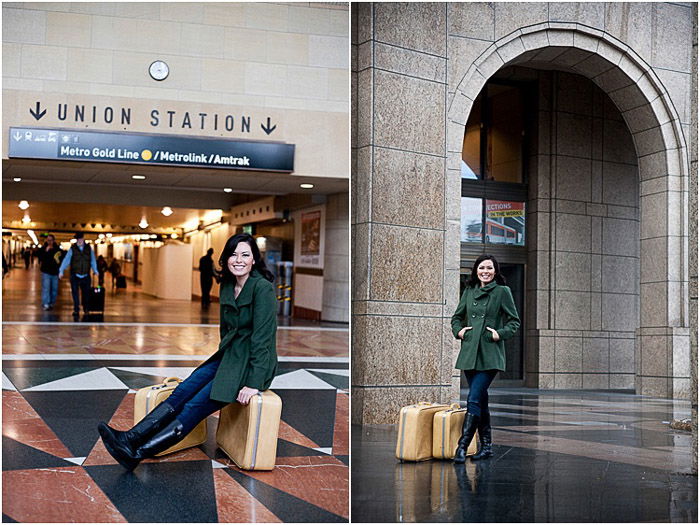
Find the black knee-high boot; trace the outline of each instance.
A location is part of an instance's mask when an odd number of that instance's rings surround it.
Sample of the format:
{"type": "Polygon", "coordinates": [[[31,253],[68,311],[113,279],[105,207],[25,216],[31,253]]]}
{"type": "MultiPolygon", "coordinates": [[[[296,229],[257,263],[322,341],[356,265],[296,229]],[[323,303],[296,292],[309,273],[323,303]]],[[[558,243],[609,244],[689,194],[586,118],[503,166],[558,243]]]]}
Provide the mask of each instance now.
{"type": "Polygon", "coordinates": [[[479,424],[479,417],[470,413],[466,414],[462,429],[462,436],[460,437],[453,461],[456,463],[464,463],[466,459],[466,455],[467,449],[473,438],[479,424]]]}
{"type": "Polygon", "coordinates": [[[487,412],[483,412],[481,420],[478,428],[479,434],[480,448],[477,454],[471,456],[471,460],[481,460],[493,456],[492,445],[492,434],[490,422],[490,414],[487,412]]]}
{"type": "Polygon", "coordinates": [[[149,438],[132,454],[123,449],[117,450],[117,455],[115,457],[123,467],[130,471],[135,469],[142,460],[153,457],[159,453],[164,451],[176,444],[184,438],[184,427],[181,422],[175,419],[159,432],[153,435],[149,438]]]}
{"type": "Polygon", "coordinates": [[[138,448],[149,438],[167,426],[175,417],[175,410],[167,403],[162,403],[157,406],[132,428],[127,431],[121,431],[113,429],[103,422],[98,425],[98,430],[109,453],[126,468],[129,468],[130,461],[124,464],[120,458],[133,458],[138,448]]]}

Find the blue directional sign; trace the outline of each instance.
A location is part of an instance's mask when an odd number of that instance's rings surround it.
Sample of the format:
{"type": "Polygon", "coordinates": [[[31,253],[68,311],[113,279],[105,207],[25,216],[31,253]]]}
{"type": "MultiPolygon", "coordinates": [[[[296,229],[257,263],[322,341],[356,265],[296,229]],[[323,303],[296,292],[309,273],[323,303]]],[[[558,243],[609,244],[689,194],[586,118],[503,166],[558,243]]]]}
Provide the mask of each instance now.
{"type": "Polygon", "coordinates": [[[214,139],[183,136],[109,132],[83,131],[45,128],[11,127],[9,141],[9,158],[21,158],[168,165],[267,171],[294,172],[294,145],[277,142],[249,141],[229,139],[214,139]]]}

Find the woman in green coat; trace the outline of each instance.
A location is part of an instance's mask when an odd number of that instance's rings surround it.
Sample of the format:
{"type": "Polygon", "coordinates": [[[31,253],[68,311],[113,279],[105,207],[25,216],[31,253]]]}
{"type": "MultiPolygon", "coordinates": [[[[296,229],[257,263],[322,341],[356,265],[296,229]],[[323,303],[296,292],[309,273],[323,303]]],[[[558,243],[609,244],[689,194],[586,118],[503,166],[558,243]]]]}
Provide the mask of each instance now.
{"type": "Polygon", "coordinates": [[[470,388],[467,402],[468,410],[454,459],[455,463],[463,463],[466,458],[466,450],[478,428],[481,447],[479,452],[471,458],[477,460],[493,456],[491,435],[490,416],[488,408],[488,388],[498,372],[505,370],[505,352],[504,341],[512,337],[521,325],[510,289],[506,286],[496,258],[490,255],[483,254],[475,261],[470,278],[451,321],[453,335],[461,341],[461,348],[455,367],[463,370],[470,388]]]}
{"type": "Polygon", "coordinates": [[[170,396],[130,430],[122,432],[111,428],[103,422],[97,426],[106,448],[117,461],[129,470],[133,470],[142,459],[152,457],[180,441],[204,418],[234,401],[246,405],[253,396],[269,387],[275,375],[277,363],[276,346],[276,323],[277,301],[272,275],[266,267],[254,238],[247,234],[236,234],[228,240],[222,252],[219,263],[222,268],[220,332],[221,338],[218,350],[177,387],[170,396]]]}

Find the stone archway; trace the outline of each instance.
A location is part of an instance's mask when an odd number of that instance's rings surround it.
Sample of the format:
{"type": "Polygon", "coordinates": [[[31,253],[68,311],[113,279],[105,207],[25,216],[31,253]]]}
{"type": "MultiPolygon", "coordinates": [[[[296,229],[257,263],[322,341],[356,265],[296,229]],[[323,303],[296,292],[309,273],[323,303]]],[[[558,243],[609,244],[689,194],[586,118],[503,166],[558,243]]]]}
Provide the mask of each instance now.
{"type": "MultiPolygon", "coordinates": [[[[635,361],[635,385],[637,393],[663,397],[688,398],[690,390],[688,283],[688,225],[687,217],[688,153],[678,115],[665,88],[651,67],[626,45],[608,34],[580,24],[550,22],[522,28],[498,40],[484,51],[467,70],[448,102],[447,121],[447,186],[456,187],[452,178],[458,178],[464,128],[474,100],[488,79],[504,66],[515,65],[568,71],[587,77],[607,94],[619,110],[632,136],[637,155],[640,186],[640,250],[642,254],[639,286],[640,304],[639,324],[636,328],[635,361]]],[[[447,192],[448,209],[459,209],[459,192],[447,192]]]]}

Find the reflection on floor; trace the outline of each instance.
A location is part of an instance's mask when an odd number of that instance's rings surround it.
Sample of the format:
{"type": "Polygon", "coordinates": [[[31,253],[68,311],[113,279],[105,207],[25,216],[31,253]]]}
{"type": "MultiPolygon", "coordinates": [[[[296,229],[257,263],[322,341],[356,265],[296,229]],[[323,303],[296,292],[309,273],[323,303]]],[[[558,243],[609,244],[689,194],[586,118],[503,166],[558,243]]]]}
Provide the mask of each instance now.
{"type": "MultiPolygon", "coordinates": [[[[342,522],[348,519],[348,331],[309,325],[287,327],[278,331],[279,371],[271,387],[283,400],[276,468],[270,472],[248,472],[237,468],[215,445],[217,415],[208,418],[208,441],[200,446],[141,464],[133,473],[128,473],[108,455],[95,427],[100,420],[108,420],[117,428],[128,428],[132,422],[135,390],[173,376],[183,377],[216,349],[219,336],[216,324],[173,326],[158,322],[192,321],[186,305],[152,299],[135,292],[134,301],[113,301],[111,313],[119,323],[54,323],[42,321],[43,312],[37,307],[29,285],[16,286],[16,290],[3,296],[3,522],[342,522]],[[18,290],[24,287],[24,300],[18,290]]],[[[71,310],[64,291],[64,312],[68,321],[71,310]]]]}
{"type": "Polygon", "coordinates": [[[392,425],[352,427],[352,522],[613,522],[668,521],[697,523],[697,475],[690,475],[691,438],[689,433],[671,431],[665,421],[690,415],[690,402],[654,399],[634,395],[572,391],[540,391],[529,389],[491,389],[489,396],[494,432],[495,456],[484,461],[457,466],[448,461],[435,460],[418,463],[402,463],[395,459],[396,428],[392,425]]]}

